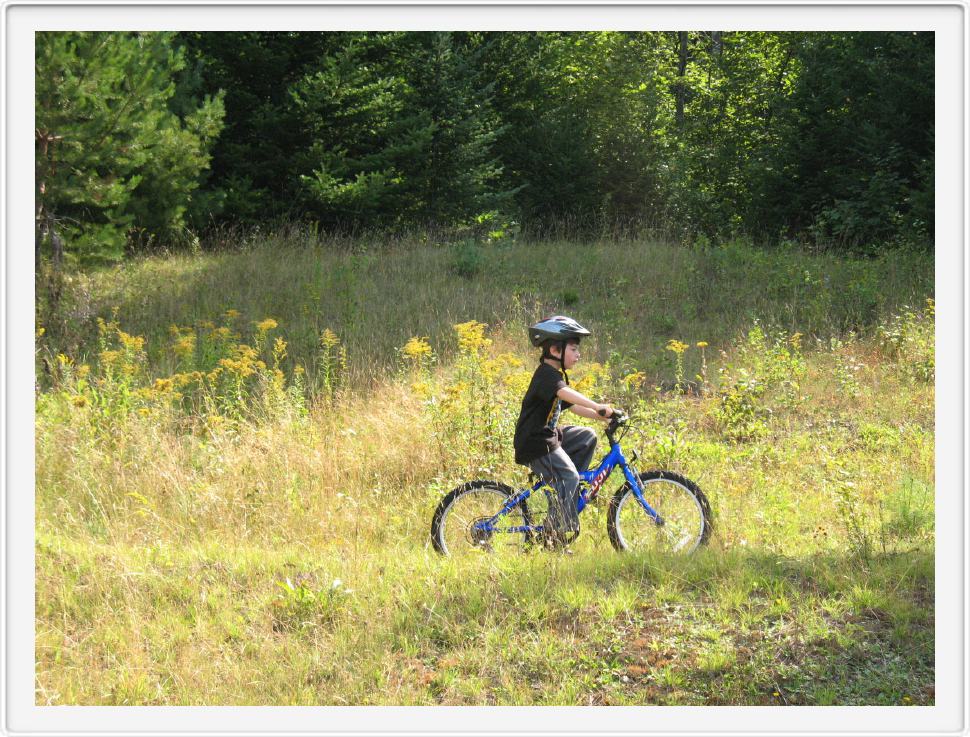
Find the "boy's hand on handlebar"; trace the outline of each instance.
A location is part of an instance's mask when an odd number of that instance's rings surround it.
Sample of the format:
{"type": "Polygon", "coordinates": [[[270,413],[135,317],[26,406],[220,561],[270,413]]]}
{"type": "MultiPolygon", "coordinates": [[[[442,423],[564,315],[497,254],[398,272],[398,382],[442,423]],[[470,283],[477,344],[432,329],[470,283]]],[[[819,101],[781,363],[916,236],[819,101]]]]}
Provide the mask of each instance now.
{"type": "Polygon", "coordinates": [[[614,416],[617,411],[608,404],[604,404],[599,406],[597,412],[601,417],[609,419],[614,417],[614,416]]]}

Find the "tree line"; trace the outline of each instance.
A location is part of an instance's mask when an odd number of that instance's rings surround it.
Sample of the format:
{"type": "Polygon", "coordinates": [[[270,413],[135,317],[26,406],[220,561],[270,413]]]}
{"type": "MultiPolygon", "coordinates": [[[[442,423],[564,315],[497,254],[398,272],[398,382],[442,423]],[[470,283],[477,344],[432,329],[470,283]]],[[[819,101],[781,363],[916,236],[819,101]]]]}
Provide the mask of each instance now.
{"type": "Polygon", "coordinates": [[[177,32],[165,33],[51,32],[36,34],[36,258],[115,259],[138,249],[195,242],[209,228],[228,223],[252,226],[298,220],[326,230],[441,228],[502,235],[516,227],[538,235],[557,229],[594,230],[608,224],[718,239],[743,234],[765,243],[797,238],[840,248],[873,249],[896,243],[933,244],[934,36],[928,32],[672,32],[177,32]]]}

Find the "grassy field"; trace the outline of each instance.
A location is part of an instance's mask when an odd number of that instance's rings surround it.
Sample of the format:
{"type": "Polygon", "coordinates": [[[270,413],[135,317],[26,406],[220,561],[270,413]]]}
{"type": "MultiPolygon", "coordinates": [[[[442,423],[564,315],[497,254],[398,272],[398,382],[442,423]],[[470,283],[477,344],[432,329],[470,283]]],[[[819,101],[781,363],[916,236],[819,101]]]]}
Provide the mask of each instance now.
{"type": "Polygon", "coordinates": [[[906,251],[861,261],[789,248],[759,252],[741,242],[688,247],[645,241],[439,246],[359,242],[348,248],[308,246],[291,233],[221,253],[141,259],[110,270],[69,276],[56,315],[41,307],[37,347],[36,698],[37,704],[934,704],[934,387],[932,257],[906,251]],[[427,540],[432,510],[445,492],[470,477],[526,481],[511,459],[511,436],[521,394],[535,361],[523,332],[528,320],[567,311],[595,331],[573,380],[583,392],[630,409],[644,435],[641,466],[674,468],[697,481],[711,500],[716,531],[709,545],[689,558],[615,554],[605,534],[605,509],[615,480],[583,515],[583,532],[570,557],[544,552],[449,561],[434,554],[427,540]]]}

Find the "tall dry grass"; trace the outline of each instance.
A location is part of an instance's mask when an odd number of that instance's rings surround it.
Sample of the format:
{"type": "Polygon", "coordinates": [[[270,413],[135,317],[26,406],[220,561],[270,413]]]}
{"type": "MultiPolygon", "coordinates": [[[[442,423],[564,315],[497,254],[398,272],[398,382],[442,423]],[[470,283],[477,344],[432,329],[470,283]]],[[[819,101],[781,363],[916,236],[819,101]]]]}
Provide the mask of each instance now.
{"type": "Polygon", "coordinates": [[[933,315],[925,272],[901,273],[898,261],[857,262],[793,252],[754,256],[742,245],[697,249],[627,242],[572,248],[537,243],[488,253],[483,270],[469,279],[450,275],[448,249],[402,249],[377,255],[274,249],[143,261],[109,272],[75,277],[73,303],[92,324],[70,347],[54,327],[40,335],[37,407],[37,702],[92,704],[788,704],[933,703],[933,315]],[[522,324],[536,314],[566,309],[582,317],[598,334],[573,379],[582,390],[632,409],[644,434],[641,463],[677,469],[700,482],[715,511],[716,536],[709,547],[688,560],[616,555],[606,540],[604,502],[587,509],[574,556],[530,555],[459,562],[439,559],[427,545],[431,512],[443,493],[464,479],[483,476],[525,481],[509,450],[512,425],[534,358],[522,339],[522,324]],[[583,262],[588,288],[582,292],[557,269],[583,262]],[[690,265],[713,269],[703,307],[690,265]],[[341,293],[330,289],[332,273],[352,274],[341,293]],[[814,282],[823,279],[854,288],[834,293],[814,282]],[[852,306],[876,298],[871,320],[852,306]],[[300,290],[320,286],[318,302],[300,290]]]}

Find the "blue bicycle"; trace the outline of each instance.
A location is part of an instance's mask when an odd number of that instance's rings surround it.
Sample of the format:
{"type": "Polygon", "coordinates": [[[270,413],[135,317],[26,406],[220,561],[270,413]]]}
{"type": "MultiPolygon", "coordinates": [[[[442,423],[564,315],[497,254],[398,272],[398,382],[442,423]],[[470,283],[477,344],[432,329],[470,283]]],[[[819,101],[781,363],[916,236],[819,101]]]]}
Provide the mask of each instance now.
{"type": "MultiPolygon", "coordinates": [[[[615,468],[622,470],[625,481],[610,500],[607,516],[607,530],[612,546],[619,551],[655,550],[659,552],[689,554],[707,541],[712,531],[710,506],[704,494],[694,482],[677,473],[661,470],[636,473],[629,464],[638,459],[635,450],[628,461],[619,443],[631,427],[628,417],[617,411],[605,432],[611,448],[596,468],[580,474],[579,513],[592,501],[615,468]]],[[[434,549],[444,555],[459,555],[477,551],[496,552],[528,548],[542,539],[541,515],[552,489],[540,480],[529,487],[515,489],[499,481],[477,480],[462,484],[448,493],[436,508],[431,525],[431,538],[434,549]],[[535,493],[545,489],[546,499],[535,493]]]]}

